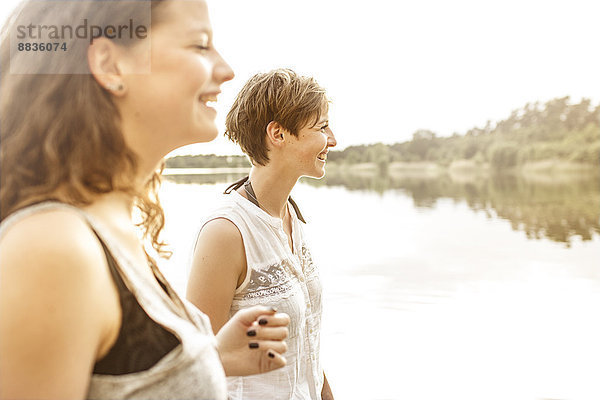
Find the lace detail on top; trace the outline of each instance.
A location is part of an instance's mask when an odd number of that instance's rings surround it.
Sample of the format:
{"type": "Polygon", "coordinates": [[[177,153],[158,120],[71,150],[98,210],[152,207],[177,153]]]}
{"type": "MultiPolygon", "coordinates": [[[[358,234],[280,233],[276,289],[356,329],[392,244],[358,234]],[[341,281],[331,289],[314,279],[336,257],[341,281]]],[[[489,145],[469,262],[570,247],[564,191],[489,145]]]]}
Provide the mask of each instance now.
{"type": "Polygon", "coordinates": [[[280,263],[276,264],[270,266],[264,270],[251,269],[250,274],[250,278],[247,286],[242,295],[238,297],[238,300],[246,300],[258,298],[266,298],[272,296],[285,296],[291,289],[294,283],[293,270],[288,260],[284,260],[280,263]]]}
{"type": "Polygon", "coordinates": [[[313,261],[312,258],[311,254],[307,247],[302,247],[300,255],[301,263],[302,266],[304,270],[303,271],[305,275],[311,275],[315,273],[316,266],[313,261]]]}

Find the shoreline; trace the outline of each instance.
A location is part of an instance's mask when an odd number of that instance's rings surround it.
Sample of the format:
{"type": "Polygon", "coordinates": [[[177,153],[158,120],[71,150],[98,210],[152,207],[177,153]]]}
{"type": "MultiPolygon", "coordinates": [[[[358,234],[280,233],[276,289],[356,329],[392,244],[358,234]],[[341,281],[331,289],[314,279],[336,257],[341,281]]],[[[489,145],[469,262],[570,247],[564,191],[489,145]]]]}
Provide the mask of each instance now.
{"type": "MultiPolygon", "coordinates": [[[[470,160],[458,160],[453,162],[448,166],[440,165],[434,162],[394,162],[387,164],[387,172],[391,174],[397,173],[411,175],[415,174],[432,175],[451,173],[461,174],[468,173],[468,174],[489,175],[501,173],[518,174],[575,174],[579,173],[596,174],[600,174],[600,165],[594,166],[589,164],[577,163],[559,160],[545,160],[526,163],[520,166],[500,171],[495,171],[491,168],[489,163],[480,163],[470,160]]],[[[329,162],[327,167],[330,172],[353,173],[380,173],[380,167],[375,163],[369,163],[349,164],[333,162],[329,162]]]]}

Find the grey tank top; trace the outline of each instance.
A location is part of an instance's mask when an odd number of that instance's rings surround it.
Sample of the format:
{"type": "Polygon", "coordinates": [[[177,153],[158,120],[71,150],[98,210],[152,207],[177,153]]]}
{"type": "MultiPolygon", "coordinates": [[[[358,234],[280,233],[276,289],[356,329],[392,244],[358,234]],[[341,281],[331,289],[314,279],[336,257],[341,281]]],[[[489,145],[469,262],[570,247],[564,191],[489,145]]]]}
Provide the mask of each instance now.
{"type": "MultiPolygon", "coordinates": [[[[106,228],[86,212],[76,207],[56,202],[45,202],[21,209],[7,217],[0,225],[0,238],[13,224],[30,215],[51,210],[65,210],[75,213],[87,222],[104,243],[115,259],[119,274],[127,287],[136,298],[143,310],[162,327],[176,336],[180,344],[147,370],[121,375],[110,375],[92,374],[87,395],[87,399],[206,399],[223,400],[227,399],[227,391],[225,375],[216,348],[216,341],[208,318],[190,303],[180,297],[171,287],[158,270],[154,271],[165,285],[171,297],[156,282],[136,269],[106,228]]],[[[56,234],[61,234],[58,226],[56,234]]]]}

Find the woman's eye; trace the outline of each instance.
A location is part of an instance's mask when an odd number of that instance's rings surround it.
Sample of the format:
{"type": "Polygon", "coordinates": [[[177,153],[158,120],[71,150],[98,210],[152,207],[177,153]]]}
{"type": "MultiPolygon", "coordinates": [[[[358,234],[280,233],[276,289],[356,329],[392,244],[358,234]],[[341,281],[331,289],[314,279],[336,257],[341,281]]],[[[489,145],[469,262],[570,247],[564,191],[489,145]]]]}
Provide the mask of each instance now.
{"type": "Polygon", "coordinates": [[[321,133],[322,132],[325,133],[325,131],[328,127],[328,125],[326,125],[320,128],[321,133]]]}
{"type": "Polygon", "coordinates": [[[211,42],[209,36],[207,35],[201,35],[195,39],[195,44],[193,41],[193,47],[199,50],[204,51],[210,50],[211,46],[211,42]]]}

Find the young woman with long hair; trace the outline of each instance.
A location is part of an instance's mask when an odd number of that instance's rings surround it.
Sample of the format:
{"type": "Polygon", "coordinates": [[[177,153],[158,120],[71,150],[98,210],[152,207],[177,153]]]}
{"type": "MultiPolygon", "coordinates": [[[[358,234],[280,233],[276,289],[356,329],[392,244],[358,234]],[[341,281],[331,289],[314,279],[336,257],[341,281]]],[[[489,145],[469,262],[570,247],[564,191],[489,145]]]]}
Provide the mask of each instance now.
{"type": "Polygon", "coordinates": [[[216,136],[215,111],[208,103],[216,100],[221,84],[233,78],[233,72],[214,47],[206,3],[202,0],[168,1],[24,1],[1,32],[0,120],[0,398],[86,398],[108,399],[227,398],[225,375],[248,375],[283,367],[288,317],[262,305],[238,313],[214,338],[208,318],[180,297],[165,280],[140,236],[147,238],[158,254],[166,251],[159,237],[165,218],[156,193],[163,156],[185,144],[210,141],[216,136]],[[267,322],[260,334],[251,337],[246,334],[259,320],[267,322]],[[41,44],[51,39],[59,45],[49,49],[41,44]]]}

